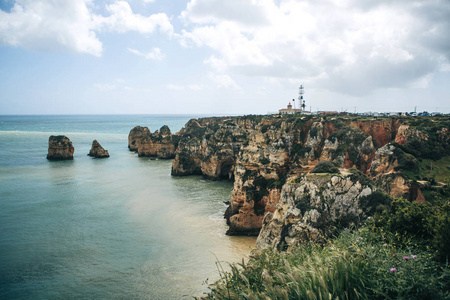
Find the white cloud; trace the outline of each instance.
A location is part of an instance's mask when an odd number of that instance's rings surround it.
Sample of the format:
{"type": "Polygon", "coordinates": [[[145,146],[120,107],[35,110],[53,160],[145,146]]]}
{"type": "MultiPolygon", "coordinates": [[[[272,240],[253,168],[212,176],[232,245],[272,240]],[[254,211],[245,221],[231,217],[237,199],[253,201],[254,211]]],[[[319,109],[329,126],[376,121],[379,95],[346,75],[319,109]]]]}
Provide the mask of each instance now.
{"type": "Polygon", "coordinates": [[[156,47],[157,48],[154,48],[150,51],[146,53],[140,51],[135,49],[130,48],[126,49],[130,52],[139,56],[141,56],[147,59],[156,60],[161,60],[165,57],[164,53],[161,52],[161,49],[156,47]]]}
{"type": "Polygon", "coordinates": [[[9,13],[0,10],[0,43],[9,45],[41,50],[51,49],[52,50],[59,49],[91,54],[96,56],[100,56],[102,52],[102,44],[97,38],[92,26],[92,16],[88,8],[90,1],[86,0],[60,1],[17,0],[13,7],[9,13]]]}
{"type": "Polygon", "coordinates": [[[117,1],[112,4],[107,5],[107,9],[110,14],[109,16],[105,17],[97,15],[93,18],[97,27],[103,29],[121,33],[129,31],[136,31],[142,33],[151,33],[158,29],[170,35],[173,34],[173,27],[168,17],[165,13],[161,13],[153,14],[147,17],[139,14],[135,14],[128,3],[124,1],[117,1]]]}
{"type": "Polygon", "coordinates": [[[39,50],[58,50],[79,52],[101,57],[103,49],[102,43],[96,35],[97,31],[122,33],[130,31],[134,31],[144,34],[149,34],[158,30],[170,36],[173,32],[173,27],[167,15],[163,13],[159,13],[145,16],[133,12],[129,4],[124,1],[118,1],[106,6],[108,14],[104,16],[93,13],[94,5],[92,0],[67,0],[63,1],[39,0],[16,0],[10,12],[0,11],[0,44],[39,50]]]}
{"type": "MultiPolygon", "coordinates": [[[[409,1],[366,1],[354,0],[340,1],[334,0],[312,1],[279,0],[247,1],[191,0],[181,15],[181,19],[185,21],[186,27],[180,35],[180,45],[192,47],[207,47],[213,50],[213,54],[204,61],[220,74],[236,74],[297,80],[344,93],[363,95],[379,88],[404,87],[419,81],[424,85],[432,73],[444,69],[450,60],[450,2],[443,0],[430,1],[416,0],[411,6],[409,1]]],[[[221,82],[227,80],[215,80],[221,82]]]]}
{"type": "Polygon", "coordinates": [[[236,83],[229,75],[223,74],[218,74],[210,73],[209,76],[210,79],[215,83],[218,88],[222,88],[235,90],[239,90],[241,88],[236,83]]]}
{"type": "Polygon", "coordinates": [[[219,21],[235,21],[235,22],[247,25],[263,25],[268,22],[267,17],[268,12],[267,10],[272,8],[270,0],[250,0],[246,1],[238,0],[229,0],[225,1],[221,0],[210,0],[206,1],[200,0],[192,0],[187,5],[186,10],[182,12],[181,17],[185,22],[202,23],[215,23],[219,21]]]}

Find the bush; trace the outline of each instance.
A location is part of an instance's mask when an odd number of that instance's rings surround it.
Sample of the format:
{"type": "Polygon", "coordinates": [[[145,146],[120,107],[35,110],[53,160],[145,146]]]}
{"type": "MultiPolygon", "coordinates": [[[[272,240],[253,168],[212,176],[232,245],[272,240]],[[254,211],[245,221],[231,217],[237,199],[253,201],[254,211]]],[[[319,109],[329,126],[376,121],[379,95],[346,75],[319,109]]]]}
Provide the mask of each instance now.
{"type": "Polygon", "coordinates": [[[371,194],[367,196],[362,197],[359,199],[359,203],[360,207],[364,210],[366,215],[369,216],[373,216],[376,212],[381,213],[386,210],[389,206],[391,202],[392,198],[382,192],[378,191],[376,191],[371,194]]]}
{"type": "Polygon", "coordinates": [[[433,231],[435,227],[435,217],[431,205],[424,203],[410,202],[402,198],[400,199],[394,199],[391,203],[390,208],[379,215],[376,216],[376,223],[377,227],[381,227],[388,231],[396,233],[400,236],[409,236],[413,238],[418,238],[428,240],[433,237],[433,231]]]}
{"type": "Polygon", "coordinates": [[[374,229],[383,232],[393,232],[394,242],[401,246],[407,241],[413,240],[414,242],[435,250],[441,262],[449,261],[450,255],[450,204],[440,205],[432,205],[428,203],[424,203],[410,202],[404,199],[396,199],[391,202],[390,208],[378,214],[374,218],[374,229]]]}
{"type": "Polygon", "coordinates": [[[419,170],[418,163],[414,156],[407,154],[400,149],[396,147],[394,150],[394,154],[395,154],[398,160],[398,164],[400,164],[394,169],[397,171],[399,170],[413,172],[418,172],[419,170]]]}
{"type": "Polygon", "coordinates": [[[391,237],[374,232],[369,226],[356,231],[344,230],[338,238],[322,246],[310,243],[302,244],[288,253],[268,249],[254,252],[247,263],[234,264],[230,265],[230,271],[225,271],[220,262],[217,262],[220,279],[209,286],[211,292],[203,299],[394,299],[448,299],[450,295],[450,269],[433,261],[433,253],[413,246],[401,249],[390,243],[391,237]]]}
{"type": "Polygon", "coordinates": [[[357,169],[352,168],[352,169],[349,170],[351,174],[350,177],[350,179],[354,182],[358,181],[363,185],[371,186],[371,188],[374,184],[374,182],[367,176],[363,173],[357,169]]]}
{"type": "Polygon", "coordinates": [[[338,173],[340,172],[338,168],[333,162],[329,161],[320,161],[311,172],[312,173],[338,173]]]}
{"type": "Polygon", "coordinates": [[[450,205],[446,204],[441,211],[437,216],[437,222],[434,239],[435,246],[438,251],[440,261],[444,263],[450,261],[450,205]]]}

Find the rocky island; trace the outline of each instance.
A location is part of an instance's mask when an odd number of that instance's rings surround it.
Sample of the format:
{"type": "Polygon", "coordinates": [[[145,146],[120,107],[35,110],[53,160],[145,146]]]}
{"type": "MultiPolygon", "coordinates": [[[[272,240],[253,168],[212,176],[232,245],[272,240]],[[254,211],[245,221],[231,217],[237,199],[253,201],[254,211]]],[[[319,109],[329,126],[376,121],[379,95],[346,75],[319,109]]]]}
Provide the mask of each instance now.
{"type": "Polygon", "coordinates": [[[105,150],[100,144],[97,140],[94,140],[91,147],[90,151],[87,155],[95,158],[106,158],[110,157],[108,150],[105,150]]]}
{"type": "Polygon", "coordinates": [[[49,142],[47,158],[49,160],[73,160],[73,154],[75,150],[72,144],[72,143],[68,137],[62,135],[54,136],[53,135],[49,137],[49,142]]]}

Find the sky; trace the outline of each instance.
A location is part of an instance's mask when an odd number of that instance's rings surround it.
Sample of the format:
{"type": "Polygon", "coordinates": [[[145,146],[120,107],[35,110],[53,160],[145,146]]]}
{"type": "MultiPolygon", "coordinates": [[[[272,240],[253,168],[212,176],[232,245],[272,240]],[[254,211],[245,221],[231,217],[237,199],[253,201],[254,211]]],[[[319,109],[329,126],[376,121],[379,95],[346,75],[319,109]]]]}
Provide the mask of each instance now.
{"type": "Polygon", "coordinates": [[[306,110],[362,112],[422,111],[450,113],[450,0],[164,0],[0,0],[0,115],[9,114],[183,114],[231,115],[272,113],[286,107],[289,102],[298,107],[299,86],[304,85],[306,110]]]}

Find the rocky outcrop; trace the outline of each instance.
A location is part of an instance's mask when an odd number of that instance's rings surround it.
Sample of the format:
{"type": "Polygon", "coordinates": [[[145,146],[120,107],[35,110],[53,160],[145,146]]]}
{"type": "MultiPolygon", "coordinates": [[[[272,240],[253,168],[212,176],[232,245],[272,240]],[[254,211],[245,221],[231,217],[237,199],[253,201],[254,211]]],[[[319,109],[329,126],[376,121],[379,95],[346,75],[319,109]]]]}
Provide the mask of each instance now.
{"type": "Polygon", "coordinates": [[[397,133],[395,137],[395,142],[399,144],[405,144],[409,139],[414,138],[426,141],[428,140],[428,136],[422,132],[416,129],[412,128],[409,127],[411,126],[404,124],[406,125],[400,125],[398,129],[397,133]]]}
{"type": "MultiPolygon", "coordinates": [[[[200,174],[209,179],[216,180],[224,178],[234,180],[230,203],[225,214],[229,228],[227,235],[258,235],[263,224],[268,224],[279,208],[280,199],[290,189],[286,186],[297,180],[308,182],[308,175],[320,161],[328,161],[338,167],[341,174],[336,174],[338,178],[345,177],[353,168],[363,176],[369,176],[375,182],[370,185],[371,192],[376,188],[395,197],[399,196],[418,201],[424,201],[424,195],[411,185],[411,181],[405,174],[418,171],[417,162],[410,152],[429,141],[420,140],[430,136],[410,126],[405,127],[401,119],[390,118],[365,120],[335,116],[325,116],[319,117],[298,115],[294,116],[253,116],[192,119],[177,135],[178,141],[172,165],[172,175],[177,176],[200,174]],[[399,146],[395,141],[398,136],[397,142],[406,142],[399,146]]],[[[319,227],[311,227],[313,223],[296,224],[308,230],[310,237],[326,234],[323,225],[339,221],[331,215],[326,218],[321,214],[319,227]]],[[[442,148],[449,148],[441,142],[448,141],[448,130],[441,126],[436,134],[431,135],[442,148]]],[[[329,177],[329,182],[320,184],[321,193],[331,192],[336,187],[329,177]]],[[[291,229],[286,242],[298,235],[304,235],[306,231],[298,229],[291,229]]],[[[346,202],[356,201],[364,196],[352,191],[346,197],[346,202]]],[[[353,181],[349,189],[368,187],[367,183],[353,181]]],[[[429,156],[436,155],[435,151],[426,149],[421,152],[429,156]]],[[[342,216],[351,207],[343,204],[342,216]]],[[[307,215],[311,219],[318,214],[313,211],[307,215]]],[[[332,205],[321,198],[331,211],[332,205]]],[[[362,215],[358,213],[348,214],[353,217],[362,215]]],[[[302,211],[302,221],[305,216],[302,211]]],[[[286,228],[281,230],[286,233],[286,228]]]]}
{"type": "Polygon", "coordinates": [[[150,131],[147,127],[135,126],[130,132],[128,138],[128,147],[130,151],[138,151],[138,147],[143,139],[144,139],[149,136],[150,136],[150,131]]]}
{"type": "Polygon", "coordinates": [[[376,150],[375,156],[371,164],[369,171],[369,175],[372,177],[393,173],[395,172],[395,169],[398,165],[398,161],[394,154],[395,146],[388,144],[376,150]]]}
{"type": "Polygon", "coordinates": [[[49,137],[49,144],[47,158],[49,160],[71,160],[73,159],[73,155],[75,150],[69,138],[63,135],[55,136],[53,136],[53,135],[49,137]]]}
{"type": "Polygon", "coordinates": [[[110,157],[108,150],[106,150],[99,144],[97,140],[94,140],[91,147],[90,151],[87,155],[95,158],[106,158],[110,157]]]}
{"type": "Polygon", "coordinates": [[[396,135],[396,133],[401,125],[401,121],[399,119],[390,118],[382,120],[377,120],[375,119],[367,121],[354,121],[350,122],[351,127],[359,128],[363,133],[372,137],[374,144],[377,148],[383,146],[392,141],[392,140],[396,135]]]}
{"type": "Polygon", "coordinates": [[[175,158],[172,163],[172,175],[177,176],[182,176],[194,174],[201,174],[205,177],[212,180],[225,179],[233,179],[237,156],[244,143],[247,139],[247,132],[241,127],[246,125],[235,118],[204,118],[196,120],[190,120],[182,130],[178,133],[179,137],[178,146],[175,158]]]}
{"type": "Polygon", "coordinates": [[[158,130],[144,137],[139,141],[138,146],[137,152],[139,156],[152,157],[157,157],[163,159],[169,159],[175,157],[175,152],[177,145],[177,141],[178,137],[173,135],[172,134],[168,126],[165,125],[158,130]]]}
{"type": "Polygon", "coordinates": [[[354,179],[350,176],[325,176],[309,174],[292,180],[283,186],[280,199],[275,211],[265,215],[261,232],[255,245],[260,248],[271,247],[287,249],[297,246],[301,242],[307,241],[322,242],[324,238],[332,233],[336,227],[345,227],[360,222],[361,218],[367,217],[364,213],[366,209],[363,204],[367,202],[359,200],[366,198],[374,192],[373,187],[354,179]]]}
{"type": "Polygon", "coordinates": [[[158,130],[153,133],[151,133],[148,127],[137,126],[130,131],[128,138],[128,146],[130,150],[137,152],[139,156],[144,157],[155,157],[163,159],[169,159],[175,157],[175,151],[177,146],[178,136],[172,134],[168,126],[165,125],[158,130]]]}

